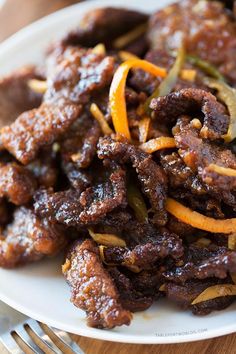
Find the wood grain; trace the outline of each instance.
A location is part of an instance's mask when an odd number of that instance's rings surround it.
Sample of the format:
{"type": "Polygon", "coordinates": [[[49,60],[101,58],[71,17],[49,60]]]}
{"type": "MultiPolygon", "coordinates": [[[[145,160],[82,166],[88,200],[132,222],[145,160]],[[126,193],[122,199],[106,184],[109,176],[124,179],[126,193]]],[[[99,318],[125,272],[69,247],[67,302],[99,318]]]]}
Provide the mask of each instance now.
{"type": "MultiPolygon", "coordinates": [[[[188,343],[169,345],[141,345],[123,344],[90,339],[88,338],[72,335],[73,339],[79,344],[86,354],[157,354],[236,354],[236,334],[233,334],[215,339],[188,343]]],[[[22,27],[34,21],[39,18],[70,4],[78,2],[79,1],[74,0],[8,0],[0,10],[0,41],[6,38],[22,27]]],[[[0,344],[0,354],[6,354],[7,352],[0,344]]]]}

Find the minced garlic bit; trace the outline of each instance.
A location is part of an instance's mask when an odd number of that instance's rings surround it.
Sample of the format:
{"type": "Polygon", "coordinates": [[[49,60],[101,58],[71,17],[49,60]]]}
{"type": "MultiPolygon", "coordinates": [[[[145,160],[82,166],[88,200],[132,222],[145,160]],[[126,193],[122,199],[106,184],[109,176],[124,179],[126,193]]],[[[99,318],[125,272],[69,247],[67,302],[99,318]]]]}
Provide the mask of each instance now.
{"type": "Polygon", "coordinates": [[[194,82],[196,77],[197,72],[195,71],[197,70],[189,69],[183,69],[182,71],[181,69],[180,75],[181,79],[186,80],[192,82],[194,82]]]}
{"type": "Polygon", "coordinates": [[[71,263],[69,259],[66,259],[65,263],[62,265],[62,272],[65,273],[68,271],[71,266],[71,263]]]}
{"type": "Polygon", "coordinates": [[[201,129],[202,128],[202,124],[199,119],[195,118],[192,120],[191,119],[191,123],[190,121],[192,127],[196,129],[201,129]]]}
{"type": "Polygon", "coordinates": [[[71,155],[71,160],[74,162],[78,161],[81,157],[81,152],[76,153],[71,155]]]}
{"type": "Polygon", "coordinates": [[[106,49],[104,44],[102,43],[100,43],[98,44],[94,47],[92,51],[94,52],[92,53],[104,55],[106,54],[106,49]]]}
{"type": "Polygon", "coordinates": [[[47,82],[42,80],[32,79],[28,81],[28,86],[34,91],[38,93],[44,94],[46,92],[47,88],[47,82]]]}

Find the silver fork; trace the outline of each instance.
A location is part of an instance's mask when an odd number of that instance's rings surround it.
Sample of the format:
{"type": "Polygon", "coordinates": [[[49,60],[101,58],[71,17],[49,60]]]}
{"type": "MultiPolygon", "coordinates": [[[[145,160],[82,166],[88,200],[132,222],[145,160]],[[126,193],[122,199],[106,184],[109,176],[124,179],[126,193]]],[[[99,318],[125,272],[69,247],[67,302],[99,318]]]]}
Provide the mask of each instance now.
{"type": "MultiPolygon", "coordinates": [[[[35,343],[33,339],[29,334],[26,329],[28,327],[32,330],[34,334],[44,346],[48,348],[52,353],[61,354],[65,353],[65,351],[62,352],[53,342],[51,338],[47,335],[38,322],[18,312],[2,302],[0,302],[0,341],[9,352],[13,354],[24,354],[24,352],[14,339],[17,335],[31,351],[37,354],[44,354],[45,352],[35,343]]],[[[48,327],[62,344],[63,344],[64,348],[74,353],[79,354],[84,354],[80,347],[74,342],[66,332],[48,326],[48,327]]]]}

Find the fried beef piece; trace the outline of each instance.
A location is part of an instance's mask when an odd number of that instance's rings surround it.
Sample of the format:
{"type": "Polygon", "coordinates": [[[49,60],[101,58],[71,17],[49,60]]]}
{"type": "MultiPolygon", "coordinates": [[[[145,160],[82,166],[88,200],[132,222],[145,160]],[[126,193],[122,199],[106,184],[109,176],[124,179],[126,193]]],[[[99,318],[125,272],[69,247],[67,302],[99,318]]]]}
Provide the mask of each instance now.
{"type": "Polygon", "coordinates": [[[232,15],[228,10],[224,9],[222,4],[218,1],[210,1],[186,0],[171,5],[155,13],[150,20],[150,29],[148,35],[152,49],[160,49],[175,50],[179,47],[182,37],[184,37],[186,50],[188,53],[196,55],[203,59],[208,61],[218,67],[222,74],[226,76],[232,83],[236,83],[236,64],[234,58],[236,47],[235,37],[236,31],[236,24],[232,15]]]}
{"type": "Polygon", "coordinates": [[[30,163],[26,168],[30,171],[31,171],[34,176],[38,182],[39,185],[45,187],[45,188],[54,187],[57,181],[58,175],[58,170],[55,155],[50,149],[48,150],[46,149],[39,154],[38,158],[30,163]]]}
{"type": "Polygon", "coordinates": [[[90,129],[89,129],[84,138],[83,143],[81,148],[76,154],[76,156],[74,160],[75,163],[78,168],[88,168],[91,163],[96,153],[97,144],[100,136],[101,136],[101,130],[99,125],[96,121],[90,129]]]}
{"type": "Polygon", "coordinates": [[[224,176],[220,178],[213,178],[212,174],[209,175],[209,165],[214,164],[235,169],[236,167],[236,157],[231,151],[222,146],[214,144],[200,138],[198,129],[194,128],[186,117],[179,119],[177,125],[174,130],[174,135],[177,147],[179,148],[179,153],[186,164],[192,170],[197,172],[200,178],[208,188],[210,192],[220,193],[220,198],[223,199],[226,204],[234,205],[234,197],[231,193],[235,178],[231,176],[232,183],[227,183],[231,177],[224,176]],[[226,179],[224,183],[221,181],[225,178],[226,179]]]}
{"type": "Polygon", "coordinates": [[[71,162],[65,162],[62,164],[62,168],[68,179],[71,186],[72,187],[77,190],[83,190],[89,186],[90,186],[92,182],[92,178],[90,173],[89,172],[89,171],[82,170],[77,168],[75,164],[71,162]]]}
{"type": "Polygon", "coordinates": [[[202,178],[202,180],[206,182],[208,185],[215,186],[220,186],[222,190],[230,190],[228,191],[236,190],[236,177],[234,176],[232,176],[222,175],[214,171],[209,167],[207,167],[203,169],[201,174],[202,178]]]}
{"type": "Polygon", "coordinates": [[[156,238],[152,242],[148,242],[145,244],[139,244],[133,248],[129,249],[128,247],[106,247],[104,250],[104,257],[107,264],[115,264],[125,266],[131,268],[134,266],[143,269],[151,269],[158,260],[166,258],[168,255],[174,259],[178,259],[183,256],[183,251],[182,240],[176,235],[165,231],[161,234],[156,234],[156,238]]]}
{"type": "Polygon", "coordinates": [[[110,212],[119,206],[125,207],[127,203],[126,196],[126,175],[125,170],[115,164],[114,170],[111,174],[108,181],[86,189],[81,195],[79,201],[83,209],[80,215],[80,219],[82,223],[92,223],[102,219],[110,212]]]}
{"type": "Polygon", "coordinates": [[[196,195],[203,195],[207,193],[206,187],[204,185],[201,181],[199,177],[195,174],[193,172],[189,167],[185,165],[183,161],[177,153],[173,152],[172,154],[161,154],[160,157],[161,164],[163,167],[168,177],[168,181],[170,186],[174,189],[181,188],[185,188],[189,190],[196,195]]]}
{"type": "Polygon", "coordinates": [[[164,225],[167,220],[167,216],[164,205],[166,197],[167,183],[165,174],[161,167],[157,165],[157,163],[153,161],[150,155],[145,153],[127,142],[118,142],[109,137],[99,139],[98,150],[98,157],[102,159],[107,158],[118,161],[121,163],[132,163],[132,165],[136,170],[140,182],[142,186],[143,193],[146,194],[150,201],[154,214],[154,222],[160,225],[164,225]]]}
{"type": "Polygon", "coordinates": [[[36,71],[34,67],[23,67],[10,75],[0,79],[0,125],[3,126],[12,122],[23,112],[37,107],[39,106],[42,100],[42,95],[37,93],[30,89],[27,83],[30,79],[37,78],[36,71]]]}
{"type": "Polygon", "coordinates": [[[200,136],[203,138],[207,138],[213,140],[221,138],[228,130],[229,120],[229,116],[226,115],[224,107],[220,104],[212,94],[201,89],[187,88],[169,94],[152,100],[150,106],[154,111],[153,115],[159,122],[165,121],[168,125],[172,126],[175,121],[182,115],[190,115],[194,117],[198,116],[201,112],[204,116],[202,129],[200,131],[200,136]]]}
{"type": "Polygon", "coordinates": [[[223,283],[231,283],[231,281],[225,280],[223,281],[219,279],[213,278],[208,279],[200,280],[188,280],[185,284],[181,284],[169,283],[165,284],[165,290],[168,300],[172,301],[176,303],[184,309],[188,308],[196,315],[206,315],[214,311],[218,310],[222,310],[229,306],[236,298],[233,296],[228,296],[217,298],[199,303],[195,305],[191,305],[191,304],[195,298],[206,289],[211,286],[223,283]]]}
{"type": "Polygon", "coordinates": [[[104,219],[107,214],[117,207],[126,205],[126,200],[125,171],[118,167],[111,174],[108,181],[86,189],[83,192],[84,185],[81,185],[81,189],[71,189],[54,193],[51,191],[41,190],[37,191],[34,197],[35,202],[34,207],[36,214],[42,217],[47,217],[54,221],[70,226],[78,226],[97,223],[104,219]]]}
{"type": "Polygon", "coordinates": [[[78,120],[76,120],[71,126],[66,133],[65,133],[60,141],[60,151],[62,158],[63,161],[70,162],[72,161],[71,156],[79,151],[80,151],[82,145],[86,135],[93,125],[95,120],[91,117],[89,113],[85,110],[78,120]]]}
{"type": "Polygon", "coordinates": [[[40,148],[53,142],[66,132],[70,126],[78,117],[82,110],[82,105],[89,101],[90,95],[93,92],[101,89],[109,84],[112,78],[114,70],[114,59],[111,57],[105,57],[100,54],[96,54],[91,50],[87,50],[76,48],[68,48],[60,55],[57,58],[56,66],[50,70],[47,81],[48,88],[41,106],[37,109],[26,112],[19,116],[15,122],[9,126],[3,128],[1,132],[1,139],[3,146],[15,156],[22,164],[27,164],[35,158],[40,148]]]}
{"type": "Polygon", "coordinates": [[[34,204],[34,209],[36,214],[43,218],[48,218],[51,222],[55,222],[69,226],[74,226],[80,223],[80,219],[79,216],[82,210],[79,200],[80,195],[81,191],[77,190],[71,189],[64,191],[53,193],[52,189],[47,190],[41,189],[36,192],[34,196],[35,203],[34,204]]]}
{"type": "Polygon", "coordinates": [[[94,46],[99,43],[104,43],[108,48],[112,46],[112,40],[126,33],[131,30],[135,27],[148,21],[148,15],[135,11],[119,8],[114,8],[108,7],[93,10],[87,13],[81,20],[77,29],[69,33],[62,41],[62,45],[81,45],[86,47],[90,47],[94,46]]]}
{"type": "Polygon", "coordinates": [[[122,307],[119,294],[109,274],[103,266],[99,257],[99,253],[98,248],[94,242],[90,240],[86,240],[80,245],[77,241],[67,256],[67,260],[63,267],[63,272],[69,285],[70,285],[72,294],[71,299],[74,305],[86,311],[88,325],[97,328],[112,328],[126,324],[129,325],[132,317],[131,313],[122,307]]]}
{"type": "Polygon", "coordinates": [[[14,213],[12,223],[8,225],[1,235],[0,242],[0,266],[6,268],[11,268],[30,262],[36,261],[46,256],[50,256],[54,255],[64,248],[66,244],[65,236],[62,229],[50,224],[46,219],[40,220],[31,210],[24,207],[19,207],[14,213]]]}
{"type": "Polygon", "coordinates": [[[130,276],[131,281],[133,286],[136,290],[142,294],[147,297],[150,297],[155,300],[159,299],[163,294],[159,290],[160,287],[163,283],[162,275],[160,270],[155,268],[154,268],[150,270],[144,270],[136,274],[132,273],[132,276],[130,276]]]}
{"type": "Polygon", "coordinates": [[[118,290],[120,296],[119,298],[121,303],[124,308],[132,312],[143,311],[150,307],[151,306],[153,302],[153,298],[150,296],[146,296],[144,295],[140,292],[136,290],[132,284],[132,282],[125,274],[121,273],[118,269],[114,267],[110,267],[108,270],[118,290]]]}
{"type": "Polygon", "coordinates": [[[32,198],[35,191],[37,185],[36,181],[30,171],[29,171],[24,167],[17,164],[13,162],[14,163],[9,163],[5,165],[0,165],[0,198],[6,197],[10,202],[16,205],[22,205],[28,203],[32,198]]]}
{"type": "Polygon", "coordinates": [[[184,283],[190,279],[204,279],[212,277],[223,279],[227,277],[228,272],[234,273],[236,270],[236,252],[230,250],[224,247],[218,247],[215,251],[211,251],[205,248],[200,248],[195,246],[189,246],[188,252],[189,252],[187,259],[184,265],[180,267],[176,267],[175,269],[167,271],[164,276],[167,281],[172,281],[176,283],[184,283]]]}

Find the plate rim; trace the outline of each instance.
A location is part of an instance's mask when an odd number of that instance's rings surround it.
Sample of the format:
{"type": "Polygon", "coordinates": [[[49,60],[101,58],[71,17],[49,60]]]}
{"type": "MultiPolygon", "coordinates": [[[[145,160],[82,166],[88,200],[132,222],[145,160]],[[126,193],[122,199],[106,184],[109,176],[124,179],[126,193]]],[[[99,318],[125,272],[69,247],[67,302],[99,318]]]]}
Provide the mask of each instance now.
{"type": "MultiPolygon", "coordinates": [[[[51,318],[46,318],[42,315],[29,309],[6,296],[0,292],[0,300],[22,313],[37,320],[48,324],[49,325],[71,333],[95,339],[125,343],[142,344],[169,344],[189,342],[208,339],[218,337],[236,332],[236,324],[229,324],[215,329],[211,329],[206,332],[175,336],[162,336],[164,337],[128,334],[126,335],[107,330],[100,330],[89,327],[81,328],[78,322],[78,331],[72,326],[63,323],[59,323],[51,318]]],[[[86,2],[78,3],[59,10],[36,21],[26,26],[5,40],[0,45],[0,57],[13,48],[20,41],[24,40],[30,34],[31,36],[39,32],[46,22],[48,26],[59,21],[61,16],[70,14],[73,9],[89,9],[92,7],[103,7],[109,4],[112,6],[124,6],[124,1],[116,0],[105,0],[101,1],[97,0],[87,0],[86,2]]],[[[137,3],[142,1],[130,0],[126,8],[133,8],[138,7],[137,3]]]]}

